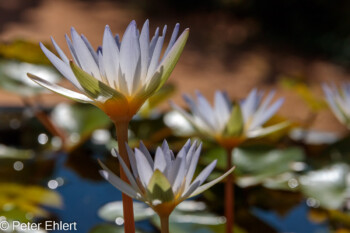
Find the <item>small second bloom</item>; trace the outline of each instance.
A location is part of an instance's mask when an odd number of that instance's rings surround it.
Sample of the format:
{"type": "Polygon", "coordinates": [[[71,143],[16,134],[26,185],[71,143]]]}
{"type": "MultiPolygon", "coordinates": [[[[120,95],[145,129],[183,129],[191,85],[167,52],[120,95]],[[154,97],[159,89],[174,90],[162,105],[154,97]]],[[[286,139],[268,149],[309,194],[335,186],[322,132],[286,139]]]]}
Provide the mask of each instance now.
{"type": "Polygon", "coordinates": [[[232,168],[220,177],[208,183],[203,184],[215,167],[217,162],[216,160],[210,164],[194,179],[193,179],[201,151],[202,145],[198,146],[196,140],[192,145],[189,139],[179,152],[176,157],[165,140],[162,146],[157,148],[154,159],[152,157],[144,144],[140,143],[140,148],[133,151],[128,147],[128,153],[131,166],[131,172],[127,167],[125,163],[115,149],[114,154],[119,160],[130,183],[130,185],[123,181],[102,163],[101,164],[102,168],[101,175],[118,189],[133,198],[144,202],[154,209],[157,214],[161,216],[168,216],[179,203],[186,199],[197,195],[203,192],[223,179],[232,172],[234,168],[232,168]]]}
{"type": "Polygon", "coordinates": [[[250,93],[247,98],[238,104],[233,105],[229,100],[227,96],[224,92],[217,91],[215,94],[214,105],[212,107],[206,99],[200,92],[196,92],[197,99],[196,101],[186,94],[184,98],[189,107],[191,114],[187,112],[175,104],[171,103],[172,107],[184,116],[192,125],[195,129],[205,136],[212,137],[221,142],[228,140],[229,141],[237,143],[248,138],[260,137],[269,134],[287,126],[288,122],[284,122],[266,127],[262,127],[278,110],[281,106],[284,100],[281,98],[271,104],[275,92],[270,92],[263,101],[263,92],[253,89],[250,93]]]}

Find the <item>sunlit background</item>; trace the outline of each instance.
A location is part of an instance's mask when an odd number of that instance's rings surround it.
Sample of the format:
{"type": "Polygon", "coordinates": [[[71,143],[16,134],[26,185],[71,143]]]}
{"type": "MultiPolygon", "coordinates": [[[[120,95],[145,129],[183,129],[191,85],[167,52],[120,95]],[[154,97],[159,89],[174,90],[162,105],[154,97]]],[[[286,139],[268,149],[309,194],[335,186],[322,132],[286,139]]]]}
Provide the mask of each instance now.
{"type": "MultiPolygon", "coordinates": [[[[78,104],[42,89],[27,78],[25,73],[30,72],[52,81],[69,85],[51,65],[37,45],[40,41],[49,46],[51,35],[64,51],[68,52],[64,35],[69,33],[72,26],[80,33],[85,34],[95,49],[101,44],[104,28],[107,23],[113,32],[122,35],[129,22],[135,18],[139,28],[146,19],[150,20],[151,31],[166,23],[170,32],[178,21],[182,30],[189,27],[191,32],[184,51],[167,84],[132,121],[129,134],[130,146],[137,146],[141,138],[152,151],[166,138],[176,150],[192,135],[183,119],[172,111],[168,103],[170,99],[184,107],[182,94],[200,90],[210,101],[216,89],[226,91],[231,99],[237,101],[244,99],[253,88],[276,91],[276,98],[284,97],[285,101],[273,121],[289,120],[291,124],[289,128],[267,138],[247,143],[233,153],[236,170],[236,232],[286,232],[307,233],[350,232],[350,196],[349,137],[347,127],[339,122],[327,105],[322,88],[323,83],[340,85],[348,80],[350,63],[350,1],[312,1],[204,0],[97,1],[92,0],[0,0],[0,190],[0,215],[2,219],[39,222],[51,219],[77,223],[79,233],[121,232],[123,221],[120,206],[121,193],[99,176],[98,158],[118,170],[117,160],[110,155],[110,149],[116,146],[114,130],[110,120],[94,106],[78,104]]],[[[183,204],[174,214],[171,224],[172,232],[224,232],[223,203],[223,185],[219,184],[196,199],[183,204]]],[[[200,161],[202,166],[219,158],[218,168],[212,178],[225,170],[225,152],[211,141],[205,141],[204,151],[200,161]]],[[[142,205],[136,205],[139,220],[137,225],[140,232],[158,232],[159,223],[153,212],[142,205]]]]}

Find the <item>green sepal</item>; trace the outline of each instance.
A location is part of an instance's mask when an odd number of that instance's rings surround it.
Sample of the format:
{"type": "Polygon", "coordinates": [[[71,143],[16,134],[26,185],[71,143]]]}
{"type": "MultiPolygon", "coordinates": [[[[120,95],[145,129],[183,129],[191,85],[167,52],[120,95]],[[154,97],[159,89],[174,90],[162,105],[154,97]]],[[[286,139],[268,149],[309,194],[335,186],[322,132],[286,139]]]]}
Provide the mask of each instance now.
{"type": "Polygon", "coordinates": [[[147,196],[149,196],[152,201],[157,200],[161,201],[162,203],[166,202],[170,202],[174,200],[174,193],[173,193],[171,185],[168,180],[164,175],[162,172],[157,169],[153,174],[148,185],[147,190],[147,196]]]}
{"type": "Polygon", "coordinates": [[[244,127],[244,121],[243,116],[240,105],[239,104],[235,104],[233,108],[227,125],[225,131],[225,135],[228,136],[239,136],[243,133],[244,127]]]}
{"type": "Polygon", "coordinates": [[[159,85],[156,91],[157,91],[162,87],[169,77],[180,57],[188,38],[190,30],[188,28],[184,30],[184,31],[179,37],[167,55],[161,63],[159,67],[163,67],[164,71],[161,76],[161,80],[159,85]]]}
{"type": "Polygon", "coordinates": [[[71,61],[70,66],[75,76],[82,87],[85,91],[88,96],[98,101],[102,101],[104,102],[110,99],[113,99],[127,102],[127,101],[123,94],[112,88],[100,81],[95,78],[84,71],[71,61]]]}

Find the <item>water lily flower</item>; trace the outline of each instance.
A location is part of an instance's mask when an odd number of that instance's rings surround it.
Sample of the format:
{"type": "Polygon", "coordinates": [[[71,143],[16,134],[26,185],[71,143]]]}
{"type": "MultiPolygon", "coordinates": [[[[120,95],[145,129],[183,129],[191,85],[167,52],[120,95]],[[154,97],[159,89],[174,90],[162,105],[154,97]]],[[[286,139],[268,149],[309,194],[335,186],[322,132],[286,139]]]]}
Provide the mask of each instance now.
{"type": "Polygon", "coordinates": [[[169,149],[168,143],[164,140],[163,145],[157,148],[154,159],[141,141],[139,149],[132,150],[128,147],[128,153],[131,166],[130,171],[121,157],[115,149],[114,154],[119,160],[127,177],[130,184],[123,181],[102,163],[100,163],[103,169],[101,172],[102,176],[122,192],[137,200],[143,201],[151,207],[159,216],[169,216],[175,207],[184,200],[197,195],[208,189],[223,179],[235,169],[232,168],[220,177],[210,182],[203,184],[215,167],[217,162],[216,160],[211,163],[194,179],[194,175],[201,151],[202,145],[197,146],[197,142],[191,143],[189,139],[175,157],[173,151],[169,149]]]}
{"type": "Polygon", "coordinates": [[[326,84],[323,85],[323,89],[326,97],[326,100],[328,104],[332,111],[340,122],[350,128],[350,83],[343,83],[339,89],[334,85],[330,86],[326,84]]]}
{"type": "Polygon", "coordinates": [[[74,85],[77,91],[64,88],[32,74],[28,74],[29,78],[46,88],[76,101],[93,104],[102,109],[114,121],[129,121],[147,99],[154,93],[165,83],[175,66],[181,54],[187,40],[189,33],[189,29],[185,29],[182,34],[178,37],[179,29],[179,24],[176,24],[166,50],[161,57],[167,26],[164,26],[161,36],[158,27],[150,41],[149,22],[147,19],[140,33],[137,28],[136,21],[132,21],[127,28],[121,41],[118,35],[114,37],[108,25],[105,28],[102,45],[95,51],[87,39],[84,35],[79,35],[73,27],[71,30],[71,39],[66,35],[67,43],[73,60],[70,60],[52,38],[53,45],[57,52],[57,56],[40,43],[41,48],[47,57],[60,73],[74,85]]]}
{"type": "Polygon", "coordinates": [[[190,108],[191,114],[187,112],[172,102],[171,105],[176,110],[186,119],[190,122],[192,126],[202,134],[206,136],[209,136],[221,142],[225,140],[236,140],[241,141],[247,138],[254,138],[264,136],[287,126],[289,124],[285,122],[266,127],[262,126],[278,111],[284,100],[281,98],[271,104],[272,99],[274,96],[274,92],[270,92],[263,101],[264,92],[253,89],[245,100],[237,104],[233,105],[229,100],[226,93],[218,91],[215,94],[214,104],[212,107],[203,95],[200,92],[196,91],[197,101],[193,100],[190,96],[184,94],[184,99],[190,108]]]}

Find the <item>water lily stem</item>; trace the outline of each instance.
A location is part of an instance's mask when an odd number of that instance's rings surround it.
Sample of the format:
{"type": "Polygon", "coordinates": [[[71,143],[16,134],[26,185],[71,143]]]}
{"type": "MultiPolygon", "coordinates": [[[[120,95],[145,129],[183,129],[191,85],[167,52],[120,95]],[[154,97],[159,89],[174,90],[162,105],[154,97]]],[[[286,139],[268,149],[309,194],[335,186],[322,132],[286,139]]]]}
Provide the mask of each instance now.
{"type": "MultiPolygon", "coordinates": [[[[115,122],[116,132],[118,144],[118,147],[119,153],[129,168],[130,165],[125,143],[129,142],[128,141],[128,130],[129,122],[125,121],[127,122],[115,122]]],[[[132,198],[124,194],[122,194],[123,207],[124,223],[124,227],[125,233],[135,233],[135,226],[133,208],[133,203],[132,198]]],[[[124,171],[120,164],[120,176],[122,180],[128,183],[129,183],[124,171]]]]}
{"type": "MultiPolygon", "coordinates": [[[[231,233],[233,232],[234,224],[234,176],[235,175],[231,174],[227,176],[227,177],[225,185],[225,207],[226,227],[226,233],[231,233]]],[[[233,148],[227,148],[227,170],[231,169],[232,165],[232,154],[233,148]]]]}
{"type": "Polygon", "coordinates": [[[160,216],[161,224],[161,233],[169,233],[169,215],[164,215],[166,216],[160,216]]]}

